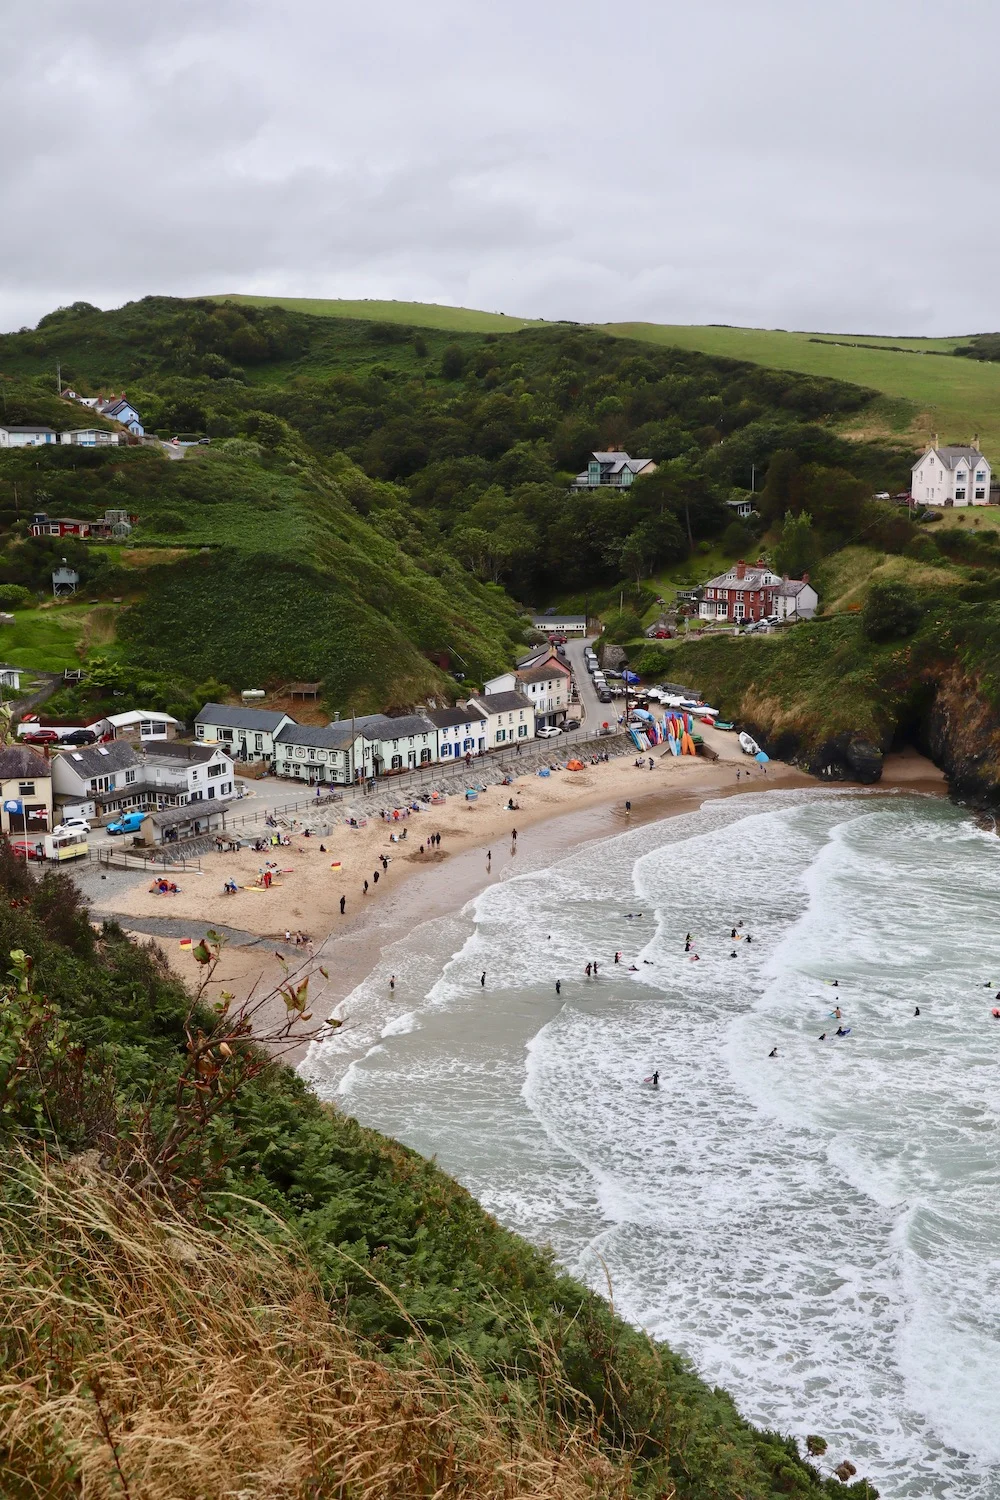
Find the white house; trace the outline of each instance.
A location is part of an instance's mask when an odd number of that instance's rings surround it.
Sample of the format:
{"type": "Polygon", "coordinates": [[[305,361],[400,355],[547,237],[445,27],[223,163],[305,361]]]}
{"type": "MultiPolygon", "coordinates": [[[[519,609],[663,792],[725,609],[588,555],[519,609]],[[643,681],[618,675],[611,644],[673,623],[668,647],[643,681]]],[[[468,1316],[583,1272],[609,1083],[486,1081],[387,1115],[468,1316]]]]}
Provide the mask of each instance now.
{"type": "Polygon", "coordinates": [[[775,592],[774,611],[782,620],[807,619],[814,618],[819,601],[817,592],[809,580],[809,573],[804,573],[802,580],[792,580],[786,577],[775,592]]]}
{"type": "Polygon", "coordinates": [[[452,763],[466,755],[478,755],[487,749],[488,720],[486,715],[469,703],[447,708],[429,709],[426,716],[436,726],[438,739],[438,757],[442,763],[452,763]]]}
{"type": "Polygon", "coordinates": [[[0,686],[7,687],[15,691],[20,691],[20,687],[21,669],[5,664],[0,664],[0,686]]]}
{"type": "Polygon", "coordinates": [[[148,710],[134,710],[123,713],[108,715],[88,725],[98,736],[141,743],[174,740],[181,725],[178,720],[165,712],[148,710]]]}
{"type": "Polygon", "coordinates": [[[54,429],[44,426],[20,425],[0,426],[0,448],[33,447],[57,443],[58,437],[54,429]]]}
{"type": "Polygon", "coordinates": [[[118,432],[106,429],[88,428],[66,430],[60,433],[59,438],[60,443],[91,447],[118,445],[121,437],[118,432]]]}
{"type": "Polygon", "coordinates": [[[657,465],[649,458],[631,458],[622,451],[592,452],[587,468],[575,477],[572,483],[572,489],[596,489],[604,486],[623,487],[631,485],[637,477],[650,475],[656,471],[657,465]]]}
{"type": "Polygon", "coordinates": [[[912,468],[911,492],[914,503],[941,506],[987,505],[990,497],[991,466],[976,446],[932,446],[912,468]]]}
{"type": "Polygon", "coordinates": [[[546,615],[532,615],[532,628],[551,634],[585,636],[587,628],[587,615],[561,616],[553,614],[546,615]]]}
{"type": "Polygon", "coordinates": [[[355,734],[355,770],[367,779],[436,763],[438,750],[437,726],[423,713],[395,717],[379,714],[357,717],[352,721],[355,734]]]}
{"type": "Polygon", "coordinates": [[[53,791],[65,814],[74,813],[87,817],[104,817],[131,809],[183,805],[196,801],[229,801],[235,796],[234,763],[220,746],[176,742],[159,744],[142,753],[123,740],[104,745],[69,747],[52,756],[53,791]]]}
{"type": "Polygon", "coordinates": [[[273,770],[277,775],[304,781],[310,785],[331,783],[341,785],[351,784],[354,779],[354,736],[350,720],[323,726],[301,725],[289,722],[274,735],[274,755],[273,770]]]}
{"type": "Polygon", "coordinates": [[[565,719],[568,710],[572,675],[571,670],[551,647],[546,647],[522,660],[515,669],[485,682],[484,691],[489,697],[498,693],[520,692],[529,699],[535,712],[537,724],[557,724],[565,719]]]}
{"type": "Polygon", "coordinates": [[[52,825],[52,766],[42,754],[28,746],[0,746],[0,829],[13,837],[23,835],[40,837],[49,832],[52,825]]]}
{"type": "Polygon", "coordinates": [[[233,754],[234,758],[249,762],[274,759],[274,738],[283,727],[294,724],[294,719],[282,712],[213,703],[207,703],[195,718],[194,729],[196,740],[208,743],[219,743],[233,754]]]}
{"type": "Polygon", "coordinates": [[[506,748],[515,744],[533,740],[535,736],[535,716],[531,700],[519,691],[504,691],[474,695],[469,700],[469,706],[478,709],[487,719],[487,749],[506,748]]]}

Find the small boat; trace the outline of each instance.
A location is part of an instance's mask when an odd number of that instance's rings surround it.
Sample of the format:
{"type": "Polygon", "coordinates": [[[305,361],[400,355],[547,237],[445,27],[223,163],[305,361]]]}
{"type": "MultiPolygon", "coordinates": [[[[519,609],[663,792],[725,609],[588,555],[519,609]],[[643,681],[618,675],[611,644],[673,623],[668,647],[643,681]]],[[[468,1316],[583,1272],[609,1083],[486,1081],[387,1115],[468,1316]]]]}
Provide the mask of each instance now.
{"type": "Polygon", "coordinates": [[[747,732],[743,731],[738,736],[740,746],[744,753],[755,757],[760,751],[760,747],[747,732]]]}
{"type": "Polygon", "coordinates": [[[734,722],[720,720],[716,720],[713,726],[717,729],[727,731],[732,731],[735,727],[734,722]]]}

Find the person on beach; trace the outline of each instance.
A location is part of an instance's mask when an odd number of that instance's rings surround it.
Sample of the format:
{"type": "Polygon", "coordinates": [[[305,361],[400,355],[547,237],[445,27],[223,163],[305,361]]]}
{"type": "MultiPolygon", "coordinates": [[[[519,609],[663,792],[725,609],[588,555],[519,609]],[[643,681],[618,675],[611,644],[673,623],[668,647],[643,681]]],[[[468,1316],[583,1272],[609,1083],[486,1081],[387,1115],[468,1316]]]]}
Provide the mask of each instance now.
{"type": "Polygon", "coordinates": [[[511,838],[512,844],[516,844],[517,838],[517,831],[515,827],[511,833],[511,838]]]}
{"type": "Polygon", "coordinates": [[[625,809],[626,815],[630,815],[631,811],[631,804],[630,800],[626,800],[625,805],[625,809]]]}
{"type": "Polygon", "coordinates": [[[364,896],[367,896],[369,889],[369,883],[366,878],[363,885],[363,892],[364,896]]]}
{"type": "Polygon", "coordinates": [[[376,885],[380,878],[380,871],[376,870],[373,873],[373,881],[376,885]]]}
{"type": "Polygon", "coordinates": [[[345,914],[346,902],[346,896],[341,894],[340,901],[340,914],[343,915],[345,914]]]}
{"type": "Polygon", "coordinates": [[[389,861],[387,856],[381,854],[380,859],[383,869],[383,871],[387,871],[389,861]]]}
{"type": "Polygon", "coordinates": [[[485,988],[486,980],[486,971],[483,971],[481,975],[480,980],[481,988],[485,988]]]}

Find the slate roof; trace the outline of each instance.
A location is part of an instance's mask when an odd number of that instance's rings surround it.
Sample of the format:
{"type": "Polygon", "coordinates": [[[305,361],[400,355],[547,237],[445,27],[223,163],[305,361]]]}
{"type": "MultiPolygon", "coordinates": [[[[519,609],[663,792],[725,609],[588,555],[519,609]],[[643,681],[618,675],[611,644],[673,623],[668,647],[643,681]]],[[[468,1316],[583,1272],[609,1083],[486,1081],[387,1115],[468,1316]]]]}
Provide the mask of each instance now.
{"type": "Polygon", "coordinates": [[[800,592],[809,585],[807,580],[786,580],[780,585],[776,591],[778,597],[792,598],[797,597],[800,592]]]}
{"type": "Polygon", "coordinates": [[[145,749],[145,759],[147,763],[153,764],[166,761],[182,761],[190,763],[204,763],[209,761],[219,752],[226,753],[226,747],[211,742],[207,744],[175,740],[174,741],[151,744],[145,749]]]}
{"type": "Polygon", "coordinates": [[[357,730],[366,740],[377,740],[398,739],[414,735],[434,733],[435,725],[424,714],[416,714],[391,717],[381,714],[373,714],[356,718],[354,722],[357,730]]]}
{"type": "Polygon", "coordinates": [[[21,433],[54,433],[55,429],[47,426],[0,423],[1,427],[8,432],[21,433]]]}
{"type": "Polygon", "coordinates": [[[156,825],[161,828],[180,825],[196,821],[205,821],[209,815],[225,813],[237,799],[232,798],[224,800],[203,800],[161,809],[152,812],[148,815],[156,825]]]}
{"type": "Polygon", "coordinates": [[[427,716],[434,725],[439,728],[457,727],[468,723],[483,722],[487,716],[470,703],[467,708],[455,707],[428,710],[427,716]]]}
{"type": "Polygon", "coordinates": [[[0,780],[27,779],[45,778],[51,776],[51,766],[44,756],[30,746],[10,745],[0,749],[0,780]]]}
{"type": "Polygon", "coordinates": [[[522,709],[534,711],[534,706],[528,698],[520,692],[513,691],[481,695],[477,695],[476,701],[491,713],[497,713],[508,712],[522,709]]]}
{"type": "Polygon", "coordinates": [[[195,723],[226,728],[238,728],[260,732],[273,732],[287,716],[281,712],[213,703],[207,703],[195,718],[195,723]]]}
{"type": "Polygon", "coordinates": [[[532,682],[546,680],[557,674],[562,673],[566,678],[571,675],[569,668],[555,659],[544,661],[536,666],[525,669],[518,672],[519,679],[526,682],[532,682]]]}
{"type": "Polygon", "coordinates": [[[726,573],[709,579],[703,587],[732,589],[759,590],[765,587],[772,587],[782,581],[768,568],[747,568],[743,578],[737,578],[735,568],[731,569],[726,573]]]}
{"type": "Polygon", "coordinates": [[[142,762],[133,746],[125,741],[114,741],[105,746],[82,746],[67,748],[60,752],[64,761],[84,780],[105,775],[110,772],[140,766],[142,762]]]}
{"type": "Polygon", "coordinates": [[[342,749],[350,746],[353,738],[350,720],[332,723],[326,726],[297,725],[297,724],[285,725],[275,737],[276,744],[309,746],[313,748],[334,749],[342,749]]]}
{"type": "MultiPolygon", "coordinates": [[[[932,453],[939,458],[943,466],[953,471],[960,463],[972,467],[981,462],[985,461],[984,456],[977,448],[970,446],[945,446],[929,449],[928,453],[932,453]]],[[[924,453],[913,467],[914,471],[928,454],[924,453]]]]}

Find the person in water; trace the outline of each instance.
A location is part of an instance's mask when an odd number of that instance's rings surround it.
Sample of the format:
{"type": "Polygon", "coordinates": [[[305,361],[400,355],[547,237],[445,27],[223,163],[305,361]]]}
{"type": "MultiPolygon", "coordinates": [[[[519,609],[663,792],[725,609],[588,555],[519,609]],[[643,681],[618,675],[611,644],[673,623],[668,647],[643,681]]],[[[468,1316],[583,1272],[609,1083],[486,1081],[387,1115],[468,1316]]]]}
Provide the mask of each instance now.
{"type": "Polygon", "coordinates": [[[822,1041],[827,1039],[827,1033],[825,1032],[820,1035],[818,1039],[822,1041]]]}
{"type": "Polygon", "coordinates": [[[745,941],[749,944],[752,942],[752,934],[747,933],[745,937],[745,941]]]}
{"type": "Polygon", "coordinates": [[[735,926],[731,930],[731,940],[737,940],[737,930],[735,926]]]}
{"type": "Polygon", "coordinates": [[[918,1016],[921,1014],[919,1006],[917,1006],[914,1012],[914,1016],[918,1016]]]}
{"type": "Polygon", "coordinates": [[[770,1059],[771,1058],[776,1058],[778,1055],[778,1048],[775,1046],[768,1055],[770,1059]]]}
{"type": "Polygon", "coordinates": [[[638,967],[634,964],[629,967],[629,972],[639,972],[638,967]]]}
{"type": "Polygon", "coordinates": [[[839,1020],[842,1018],[842,1014],[841,1009],[838,1005],[832,1015],[839,1020]]]}
{"type": "Polygon", "coordinates": [[[737,953],[735,949],[729,955],[731,959],[737,958],[737,953]]]}
{"type": "Polygon", "coordinates": [[[585,969],[586,975],[588,978],[591,977],[592,967],[592,963],[588,962],[585,969]]]}
{"type": "Polygon", "coordinates": [[[655,1069],[651,1079],[652,1086],[654,1089],[659,1087],[659,1071],[655,1069]]]}
{"type": "Polygon", "coordinates": [[[848,1029],[838,1026],[837,1030],[835,1035],[840,1036],[844,1036],[848,1034],[848,1029]]]}
{"type": "Polygon", "coordinates": [[[685,943],[684,948],[685,953],[689,953],[691,946],[691,942],[689,938],[685,943]]]}
{"type": "Polygon", "coordinates": [[[559,995],[561,994],[561,980],[557,979],[555,983],[556,994],[559,995]]]}

